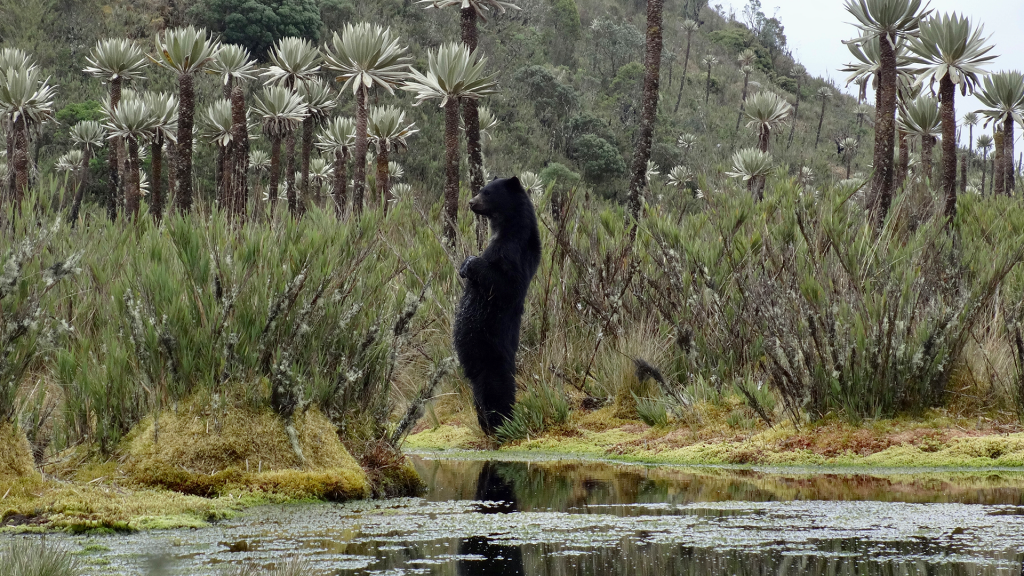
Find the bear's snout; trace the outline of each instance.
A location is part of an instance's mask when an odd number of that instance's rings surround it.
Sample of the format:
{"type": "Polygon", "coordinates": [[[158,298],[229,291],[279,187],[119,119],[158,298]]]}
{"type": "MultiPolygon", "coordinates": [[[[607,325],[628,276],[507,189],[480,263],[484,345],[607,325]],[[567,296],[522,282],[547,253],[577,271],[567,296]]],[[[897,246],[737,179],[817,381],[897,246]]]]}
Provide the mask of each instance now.
{"type": "Polygon", "coordinates": [[[475,213],[478,213],[479,208],[481,207],[481,203],[479,195],[477,195],[470,199],[469,204],[469,209],[475,213]]]}

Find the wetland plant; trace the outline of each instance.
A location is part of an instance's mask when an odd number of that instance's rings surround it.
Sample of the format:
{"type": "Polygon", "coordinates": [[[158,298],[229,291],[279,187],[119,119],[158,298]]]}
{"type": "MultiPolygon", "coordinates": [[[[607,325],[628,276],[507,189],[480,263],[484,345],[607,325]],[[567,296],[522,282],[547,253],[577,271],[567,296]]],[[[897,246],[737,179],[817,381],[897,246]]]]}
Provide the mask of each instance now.
{"type": "Polygon", "coordinates": [[[636,411],[641,421],[652,427],[667,426],[669,422],[669,416],[665,401],[659,398],[652,398],[640,397],[633,393],[633,398],[636,405],[636,411]]]}
{"type": "Polygon", "coordinates": [[[61,547],[46,543],[45,538],[16,538],[9,541],[0,548],[0,576],[78,576],[82,571],[76,557],[61,547]]]}
{"type": "Polygon", "coordinates": [[[496,429],[495,437],[503,444],[539,435],[549,428],[563,424],[568,420],[569,412],[569,405],[565,395],[561,390],[555,387],[543,385],[536,385],[527,394],[519,399],[514,407],[512,417],[496,429]]]}

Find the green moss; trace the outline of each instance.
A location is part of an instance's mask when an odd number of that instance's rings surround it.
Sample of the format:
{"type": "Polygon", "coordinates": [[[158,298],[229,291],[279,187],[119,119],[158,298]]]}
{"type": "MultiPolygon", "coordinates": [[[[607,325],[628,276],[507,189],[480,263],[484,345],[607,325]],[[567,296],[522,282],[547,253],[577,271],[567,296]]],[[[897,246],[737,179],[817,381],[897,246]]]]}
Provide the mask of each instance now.
{"type": "Polygon", "coordinates": [[[132,530],[151,530],[184,528],[200,528],[209,524],[206,521],[193,515],[185,514],[178,514],[174,515],[141,516],[132,520],[128,525],[132,530]]]}
{"type": "Polygon", "coordinates": [[[171,528],[205,526],[208,522],[229,517],[246,506],[258,503],[255,498],[224,497],[211,499],[181,494],[161,489],[133,488],[104,483],[84,484],[23,479],[12,486],[7,498],[0,502],[0,517],[3,530],[20,532],[62,530],[76,532],[103,533],[130,531],[146,528],[171,528]]]}
{"type": "Polygon", "coordinates": [[[101,544],[95,543],[88,543],[83,546],[82,549],[77,552],[76,554],[85,555],[96,553],[110,552],[110,548],[101,544]]]}
{"type": "Polygon", "coordinates": [[[346,450],[330,422],[315,409],[295,417],[295,426],[304,460],[304,464],[290,445],[283,421],[268,410],[263,411],[231,410],[215,419],[192,406],[176,412],[161,412],[156,428],[152,417],[148,418],[130,435],[125,468],[130,478],[141,485],[160,487],[182,493],[209,497],[236,491],[276,494],[292,499],[318,499],[340,501],[367,497],[370,492],[366,474],[346,450]]]}
{"type": "Polygon", "coordinates": [[[449,425],[447,424],[412,435],[406,440],[405,445],[408,449],[419,450],[471,449],[483,440],[483,436],[477,429],[464,426],[449,425]]]}
{"type": "Polygon", "coordinates": [[[953,438],[947,445],[939,447],[935,446],[905,445],[895,446],[863,458],[862,463],[867,465],[884,466],[974,467],[1024,467],[1024,433],[1002,436],[984,436],[953,438]]]}
{"type": "MultiPolygon", "coordinates": [[[[752,434],[738,435],[712,423],[696,429],[678,428],[674,430],[654,429],[639,423],[616,418],[612,407],[574,418],[576,435],[548,434],[503,446],[496,452],[475,452],[503,458],[519,453],[529,458],[546,457],[592,458],[637,463],[683,465],[758,465],[781,466],[903,468],[967,468],[1024,467],[1024,433],[1001,435],[992,434],[972,436],[957,430],[948,417],[934,416],[924,420],[897,419],[868,422],[859,427],[840,422],[826,421],[798,430],[785,423],[752,434]]],[[[410,437],[409,447],[419,450],[456,450],[463,455],[473,448],[471,428],[442,426],[410,437]]]]}

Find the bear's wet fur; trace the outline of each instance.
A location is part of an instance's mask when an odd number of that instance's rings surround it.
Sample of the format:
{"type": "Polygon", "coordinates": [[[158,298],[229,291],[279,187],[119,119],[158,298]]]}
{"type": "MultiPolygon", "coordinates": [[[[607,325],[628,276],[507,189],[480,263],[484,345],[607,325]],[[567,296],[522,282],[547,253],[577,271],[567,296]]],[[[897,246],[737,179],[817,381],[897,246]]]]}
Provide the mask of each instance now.
{"type": "Polygon", "coordinates": [[[472,212],[489,218],[491,240],[481,255],[468,257],[460,267],[459,274],[465,281],[464,291],[455,318],[453,334],[454,346],[465,374],[472,384],[474,403],[481,429],[490,436],[511,415],[515,400],[515,358],[519,343],[521,320],[527,291],[540,263],[541,244],[533,202],[516,177],[492,180],[469,202],[472,212]]]}

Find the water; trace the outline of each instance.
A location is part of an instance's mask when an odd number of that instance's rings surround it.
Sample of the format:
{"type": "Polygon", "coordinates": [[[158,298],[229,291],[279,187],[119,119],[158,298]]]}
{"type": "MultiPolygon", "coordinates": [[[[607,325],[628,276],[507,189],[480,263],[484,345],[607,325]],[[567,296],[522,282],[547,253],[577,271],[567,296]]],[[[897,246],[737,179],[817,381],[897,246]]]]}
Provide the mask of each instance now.
{"type": "Polygon", "coordinates": [[[588,462],[490,462],[417,458],[414,462],[430,488],[424,498],[328,504],[264,507],[206,529],[153,532],[114,536],[58,536],[67,546],[83,551],[91,574],[204,574],[245,562],[269,567],[297,554],[309,561],[317,573],[345,575],[516,575],[544,576],[813,574],[888,575],[1024,575],[1024,472],[879,471],[869,474],[791,470],[645,467],[588,462]]]}

